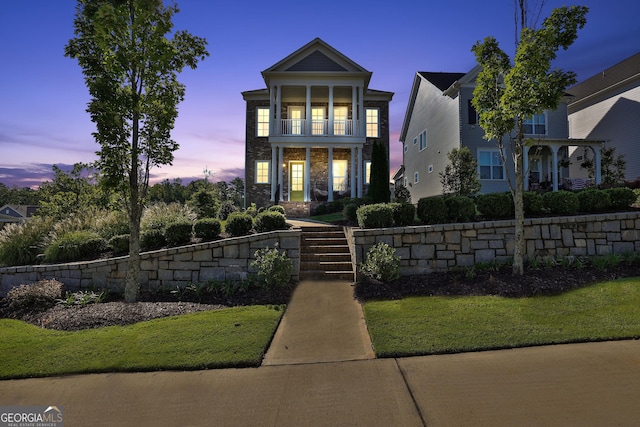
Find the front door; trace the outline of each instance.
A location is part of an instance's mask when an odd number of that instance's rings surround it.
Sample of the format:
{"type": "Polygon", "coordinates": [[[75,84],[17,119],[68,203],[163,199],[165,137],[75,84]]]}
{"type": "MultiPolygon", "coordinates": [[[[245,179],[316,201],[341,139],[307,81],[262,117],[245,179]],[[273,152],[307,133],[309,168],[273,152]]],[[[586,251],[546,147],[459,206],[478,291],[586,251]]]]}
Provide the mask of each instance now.
{"type": "Polygon", "coordinates": [[[290,186],[290,190],[289,201],[304,201],[304,171],[305,163],[302,161],[291,161],[289,165],[290,186]]]}

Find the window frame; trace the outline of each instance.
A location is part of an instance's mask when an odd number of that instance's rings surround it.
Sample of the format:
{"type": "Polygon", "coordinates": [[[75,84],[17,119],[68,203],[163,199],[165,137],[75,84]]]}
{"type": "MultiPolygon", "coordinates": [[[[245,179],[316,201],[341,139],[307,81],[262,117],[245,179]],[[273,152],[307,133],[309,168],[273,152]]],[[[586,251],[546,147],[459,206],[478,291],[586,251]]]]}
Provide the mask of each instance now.
{"type": "Polygon", "coordinates": [[[506,170],[498,149],[491,149],[483,148],[477,150],[477,158],[479,179],[487,181],[502,181],[506,180],[506,170]],[[481,163],[482,159],[482,153],[490,153],[490,164],[485,164],[481,163]],[[482,167],[489,167],[490,177],[486,178],[482,178],[482,167]],[[499,178],[494,178],[494,168],[497,168],[500,167],[502,176],[499,178]],[[494,164],[493,160],[497,158],[499,160],[499,164],[494,164]],[[497,157],[493,156],[497,153],[497,157]]]}
{"type": "Polygon", "coordinates": [[[425,128],[419,135],[419,151],[424,151],[427,147],[428,146],[427,141],[427,131],[425,128]]]}
{"type": "Polygon", "coordinates": [[[364,160],[364,175],[365,177],[364,184],[370,184],[371,165],[371,161],[370,160],[366,160],[365,162],[364,160]]]}
{"type": "Polygon", "coordinates": [[[368,138],[380,138],[380,108],[376,107],[366,107],[365,110],[365,136],[368,138]],[[375,111],[375,121],[370,122],[370,118],[374,118],[368,113],[375,111]],[[375,130],[375,134],[369,132],[375,130]]]}
{"type": "Polygon", "coordinates": [[[544,113],[534,115],[528,118],[523,121],[523,131],[524,135],[539,136],[546,136],[548,133],[548,121],[547,112],[542,112],[544,113]],[[531,126],[531,132],[527,132],[525,129],[526,126],[531,126]],[[540,132],[536,127],[544,126],[543,132],[540,132]],[[535,118],[539,118],[542,117],[542,122],[537,122],[535,118]]]}
{"type": "Polygon", "coordinates": [[[271,184],[271,160],[255,160],[255,176],[254,178],[255,184],[271,184]],[[261,169],[260,164],[266,164],[266,182],[259,179],[263,175],[260,173],[261,169]]]}
{"type": "Polygon", "coordinates": [[[256,109],[256,137],[269,137],[270,129],[270,107],[262,106],[258,106],[256,109]],[[262,114],[260,113],[265,111],[266,111],[266,117],[265,117],[264,113],[262,114]],[[266,118],[267,121],[260,120],[266,118]]]}
{"type": "Polygon", "coordinates": [[[419,182],[419,171],[415,171],[417,172],[414,172],[414,184],[420,183],[419,182]]]}

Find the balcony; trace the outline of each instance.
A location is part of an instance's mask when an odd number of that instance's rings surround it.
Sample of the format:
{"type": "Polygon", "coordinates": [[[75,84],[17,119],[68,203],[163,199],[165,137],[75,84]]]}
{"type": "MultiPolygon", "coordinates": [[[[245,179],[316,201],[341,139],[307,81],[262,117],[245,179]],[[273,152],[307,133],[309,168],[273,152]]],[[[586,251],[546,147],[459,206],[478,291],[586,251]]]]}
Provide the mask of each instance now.
{"type": "Polygon", "coordinates": [[[327,119],[321,120],[315,119],[311,120],[301,119],[281,119],[280,133],[273,136],[342,136],[361,136],[359,121],[349,120],[333,120],[333,127],[327,119]]]}

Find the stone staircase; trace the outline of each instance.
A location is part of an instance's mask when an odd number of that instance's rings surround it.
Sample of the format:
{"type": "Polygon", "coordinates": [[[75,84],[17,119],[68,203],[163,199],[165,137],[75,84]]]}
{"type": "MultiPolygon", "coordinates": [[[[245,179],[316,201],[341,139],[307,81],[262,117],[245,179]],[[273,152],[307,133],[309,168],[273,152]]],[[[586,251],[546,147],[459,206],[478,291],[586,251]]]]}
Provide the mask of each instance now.
{"type": "Polygon", "coordinates": [[[314,227],[302,227],[301,248],[300,279],[345,280],[354,281],[354,270],[348,243],[342,227],[334,226],[320,226],[314,227]]]}

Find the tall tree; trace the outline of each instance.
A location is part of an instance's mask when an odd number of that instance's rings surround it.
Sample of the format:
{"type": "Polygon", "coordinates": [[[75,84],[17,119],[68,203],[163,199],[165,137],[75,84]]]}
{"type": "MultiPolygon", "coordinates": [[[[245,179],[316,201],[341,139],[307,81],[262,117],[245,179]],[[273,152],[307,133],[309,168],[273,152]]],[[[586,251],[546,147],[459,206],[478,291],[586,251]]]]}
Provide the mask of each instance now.
{"type": "MultiPolygon", "coordinates": [[[[512,163],[516,183],[507,175],[515,207],[515,242],[513,266],[514,274],[524,274],[524,220],[523,197],[524,190],[523,147],[525,142],[523,126],[525,120],[546,110],[556,109],[566,87],[576,82],[575,73],[558,69],[550,69],[560,47],[566,50],[577,39],[577,31],[586,24],[587,7],[581,6],[554,8],[539,29],[527,28],[526,10],[521,10],[521,30],[513,65],[508,55],[502,50],[494,37],[488,37],[482,42],[476,43],[472,49],[482,70],[478,76],[474,93],[473,104],[480,116],[480,126],[485,130],[485,139],[497,141],[505,167],[512,163]],[[506,160],[509,155],[508,149],[513,160],[509,164],[506,160]]],[[[518,3],[522,8],[527,3],[522,0],[518,3]]]]}
{"type": "Polygon", "coordinates": [[[367,194],[373,203],[388,203],[390,199],[389,170],[389,163],[387,151],[384,143],[380,140],[375,140],[373,144],[372,151],[370,178],[370,182],[367,194]]]}
{"type": "Polygon", "coordinates": [[[140,245],[140,222],[144,201],[149,185],[149,174],[152,167],[171,164],[178,145],[170,136],[177,114],[177,105],[184,99],[185,86],[177,81],[177,75],[186,66],[196,68],[198,62],[207,56],[206,41],[185,31],[173,31],[172,17],[179,11],[175,4],[165,7],[162,0],[78,0],[74,22],[75,37],[65,46],[65,56],[77,59],[83,71],[91,97],[87,110],[98,130],[92,135],[100,146],[98,166],[108,184],[120,190],[125,196],[131,231],[129,259],[124,299],[129,302],[137,301],[140,245]]]}
{"type": "Polygon", "coordinates": [[[441,183],[443,187],[443,194],[451,194],[467,196],[473,196],[480,190],[481,185],[477,168],[477,161],[467,146],[459,149],[455,148],[447,155],[450,162],[446,167],[444,171],[439,173],[441,183]]]}

